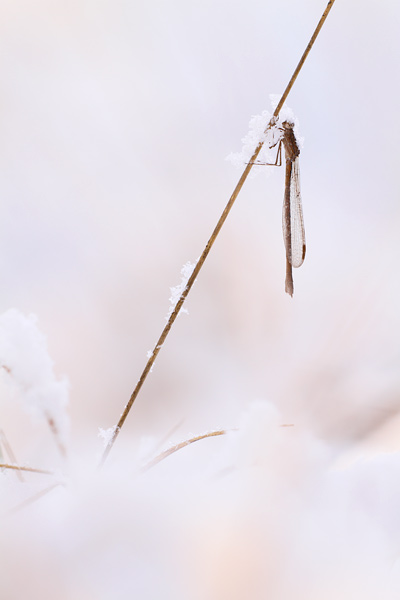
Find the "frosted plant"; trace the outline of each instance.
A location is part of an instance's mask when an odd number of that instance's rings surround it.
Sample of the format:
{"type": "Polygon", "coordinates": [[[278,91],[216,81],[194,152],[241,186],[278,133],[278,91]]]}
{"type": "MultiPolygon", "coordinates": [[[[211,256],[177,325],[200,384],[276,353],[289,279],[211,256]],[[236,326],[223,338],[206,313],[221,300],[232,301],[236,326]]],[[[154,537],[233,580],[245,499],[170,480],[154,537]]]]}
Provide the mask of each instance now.
{"type": "Polygon", "coordinates": [[[56,439],[61,452],[65,453],[69,423],[66,411],[66,406],[68,402],[68,383],[66,379],[57,380],[53,368],[53,362],[48,353],[46,339],[37,326],[37,317],[33,315],[26,316],[15,309],[11,309],[0,315],[0,361],[2,382],[12,394],[17,396],[29,413],[46,419],[56,439]]]}
{"type": "Polygon", "coordinates": [[[99,428],[98,431],[98,435],[102,440],[104,448],[106,448],[109,443],[114,435],[116,429],[116,425],[107,429],[99,428]]]}
{"type": "MultiPolygon", "coordinates": [[[[227,158],[233,165],[239,168],[243,168],[250,160],[256,148],[260,142],[265,142],[258,156],[257,162],[264,163],[274,163],[276,156],[276,148],[269,148],[275,145],[279,138],[279,133],[278,129],[282,123],[286,120],[294,123],[294,131],[296,138],[301,148],[305,139],[301,137],[299,130],[299,122],[292,109],[285,105],[281,110],[275,127],[270,129],[266,135],[265,131],[272,118],[272,114],[280,99],[281,95],[270,94],[271,112],[265,110],[259,115],[252,116],[249,123],[249,130],[242,140],[243,145],[241,151],[236,153],[230,153],[227,158]]],[[[268,169],[253,168],[252,173],[257,173],[262,172],[269,173],[268,169]]]]}
{"type": "MultiPolygon", "coordinates": [[[[188,262],[184,264],[181,270],[181,281],[179,285],[170,288],[171,295],[169,299],[170,301],[170,307],[166,318],[167,322],[175,308],[175,307],[179,300],[187,285],[188,280],[192,274],[197,262],[193,263],[188,262]]],[[[181,308],[181,312],[189,313],[187,312],[189,311],[185,308],[181,308]]]]}

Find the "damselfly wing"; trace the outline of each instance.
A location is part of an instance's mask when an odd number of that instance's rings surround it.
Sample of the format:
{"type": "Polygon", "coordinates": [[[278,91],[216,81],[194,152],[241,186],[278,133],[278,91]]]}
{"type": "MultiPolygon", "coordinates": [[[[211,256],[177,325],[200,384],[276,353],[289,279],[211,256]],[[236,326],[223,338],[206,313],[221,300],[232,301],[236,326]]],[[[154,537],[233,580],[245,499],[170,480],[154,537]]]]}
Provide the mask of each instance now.
{"type": "Polygon", "coordinates": [[[282,140],[285,150],[286,167],[285,180],[285,189],[283,209],[283,233],[286,252],[286,272],[285,291],[292,296],[294,291],[292,272],[292,267],[300,267],[304,261],[306,250],[305,233],[301,198],[300,187],[299,164],[299,157],[300,151],[293,130],[293,123],[286,121],[282,123],[282,140]]]}

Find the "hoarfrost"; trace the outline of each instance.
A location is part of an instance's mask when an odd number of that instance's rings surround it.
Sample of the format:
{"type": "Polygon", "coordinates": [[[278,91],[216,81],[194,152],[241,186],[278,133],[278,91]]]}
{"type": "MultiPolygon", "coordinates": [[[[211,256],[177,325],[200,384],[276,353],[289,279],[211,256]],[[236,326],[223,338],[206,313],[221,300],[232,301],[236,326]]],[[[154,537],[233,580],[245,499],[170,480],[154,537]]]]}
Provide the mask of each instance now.
{"type": "Polygon", "coordinates": [[[98,429],[98,435],[102,440],[104,448],[108,446],[112,439],[114,435],[117,428],[117,426],[114,426],[107,429],[99,428],[98,429]]]}
{"type": "MultiPolygon", "coordinates": [[[[290,107],[284,105],[280,112],[276,125],[267,131],[267,127],[273,116],[273,113],[282,95],[275,94],[271,94],[270,97],[272,112],[265,110],[259,115],[252,116],[249,123],[249,131],[242,140],[243,145],[241,152],[229,154],[226,159],[236,167],[243,168],[248,164],[256,148],[261,141],[263,145],[256,162],[265,163],[274,163],[276,158],[277,151],[276,144],[279,140],[279,128],[284,121],[287,120],[294,123],[294,132],[299,145],[301,148],[305,139],[301,137],[299,129],[299,121],[290,107]]],[[[253,168],[252,173],[263,172],[269,174],[269,169],[253,168]]]]}
{"type": "MultiPolygon", "coordinates": [[[[198,261],[198,259],[194,264],[188,262],[184,264],[181,270],[181,281],[179,285],[170,288],[171,295],[169,299],[170,301],[170,307],[166,319],[168,321],[176,306],[179,300],[187,285],[189,279],[192,274],[195,267],[198,261]]],[[[185,308],[181,308],[181,313],[184,312],[188,314],[188,310],[185,308]]]]}
{"type": "MultiPolygon", "coordinates": [[[[152,358],[153,354],[154,354],[152,350],[148,350],[146,354],[148,360],[150,360],[152,358]]],[[[151,367],[149,372],[152,373],[153,371],[154,365],[154,363],[151,367]]]]}
{"type": "Polygon", "coordinates": [[[33,315],[26,316],[15,309],[11,309],[0,315],[0,364],[3,381],[7,387],[19,397],[23,404],[25,409],[32,414],[44,417],[51,425],[61,442],[65,444],[69,426],[69,422],[66,412],[66,406],[68,402],[68,382],[65,378],[61,380],[56,379],[53,369],[54,364],[48,353],[46,339],[37,326],[37,317],[33,315]]]}

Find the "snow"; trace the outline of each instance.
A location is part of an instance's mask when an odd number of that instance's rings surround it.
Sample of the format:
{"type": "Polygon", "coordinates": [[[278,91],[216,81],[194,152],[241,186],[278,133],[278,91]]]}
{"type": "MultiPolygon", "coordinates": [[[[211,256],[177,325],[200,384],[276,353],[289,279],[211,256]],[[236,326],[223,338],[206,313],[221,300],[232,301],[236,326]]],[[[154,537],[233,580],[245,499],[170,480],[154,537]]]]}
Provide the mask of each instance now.
{"type": "Polygon", "coordinates": [[[66,409],[68,402],[68,382],[66,378],[58,380],[54,373],[54,364],[48,353],[46,339],[39,329],[37,317],[33,314],[26,316],[15,309],[11,309],[0,315],[0,354],[1,376],[3,383],[9,391],[10,395],[16,396],[30,414],[51,421],[62,444],[66,444],[69,425],[66,409]]]}
{"type": "MultiPolygon", "coordinates": [[[[298,596],[312,600],[327,598],[397,599],[400,586],[398,539],[400,532],[398,515],[400,458],[398,454],[376,457],[339,469],[335,465],[335,454],[330,446],[296,421],[291,428],[282,427],[286,420],[273,403],[261,400],[251,403],[238,418],[238,430],[188,446],[146,471],[135,468],[135,454],[125,444],[125,453],[98,470],[94,470],[83,452],[72,459],[73,483],[52,490],[53,480],[41,485],[51,491],[4,523],[0,546],[3,558],[2,592],[16,590],[16,597],[25,597],[27,579],[38,593],[33,597],[70,599],[80,597],[83,589],[88,596],[108,600],[133,596],[198,600],[202,598],[242,600],[247,597],[262,600],[266,597],[288,599],[298,596]],[[24,578],[14,578],[18,568],[23,570],[24,578]]],[[[28,484],[16,484],[5,487],[11,496],[28,484]]],[[[99,433],[106,444],[113,432],[112,428],[99,433]]],[[[148,446],[152,440],[143,433],[143,442],[148,446]]]]}

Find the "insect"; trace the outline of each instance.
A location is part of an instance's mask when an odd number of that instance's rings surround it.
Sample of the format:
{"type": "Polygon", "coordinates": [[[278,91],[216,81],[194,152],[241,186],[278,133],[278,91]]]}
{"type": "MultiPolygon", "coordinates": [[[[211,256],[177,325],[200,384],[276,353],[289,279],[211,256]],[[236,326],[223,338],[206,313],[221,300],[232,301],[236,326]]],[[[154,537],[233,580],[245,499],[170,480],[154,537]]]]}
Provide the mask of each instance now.
{"type": "Polygon", "coordinates": [[[295,124],[286,120],[282,124],[278,129],[280,133],[279,139],[271,148],[278,144],[277,156],[275,163],[252,163],[256,165],[261,164],[275,166],[281,166],[282,162],[282,143],[285,151],[286,170],[285,173],[285,186],[282,221],[283,229],[283,234],[286,252],[286,268],[285,291],[293,297],[294,290],[292,268],[300,267],[304,262],[306,251],[305,233],[300,189],[299,166],[299,158],[300,150],[293,129],[295,124]]]}

